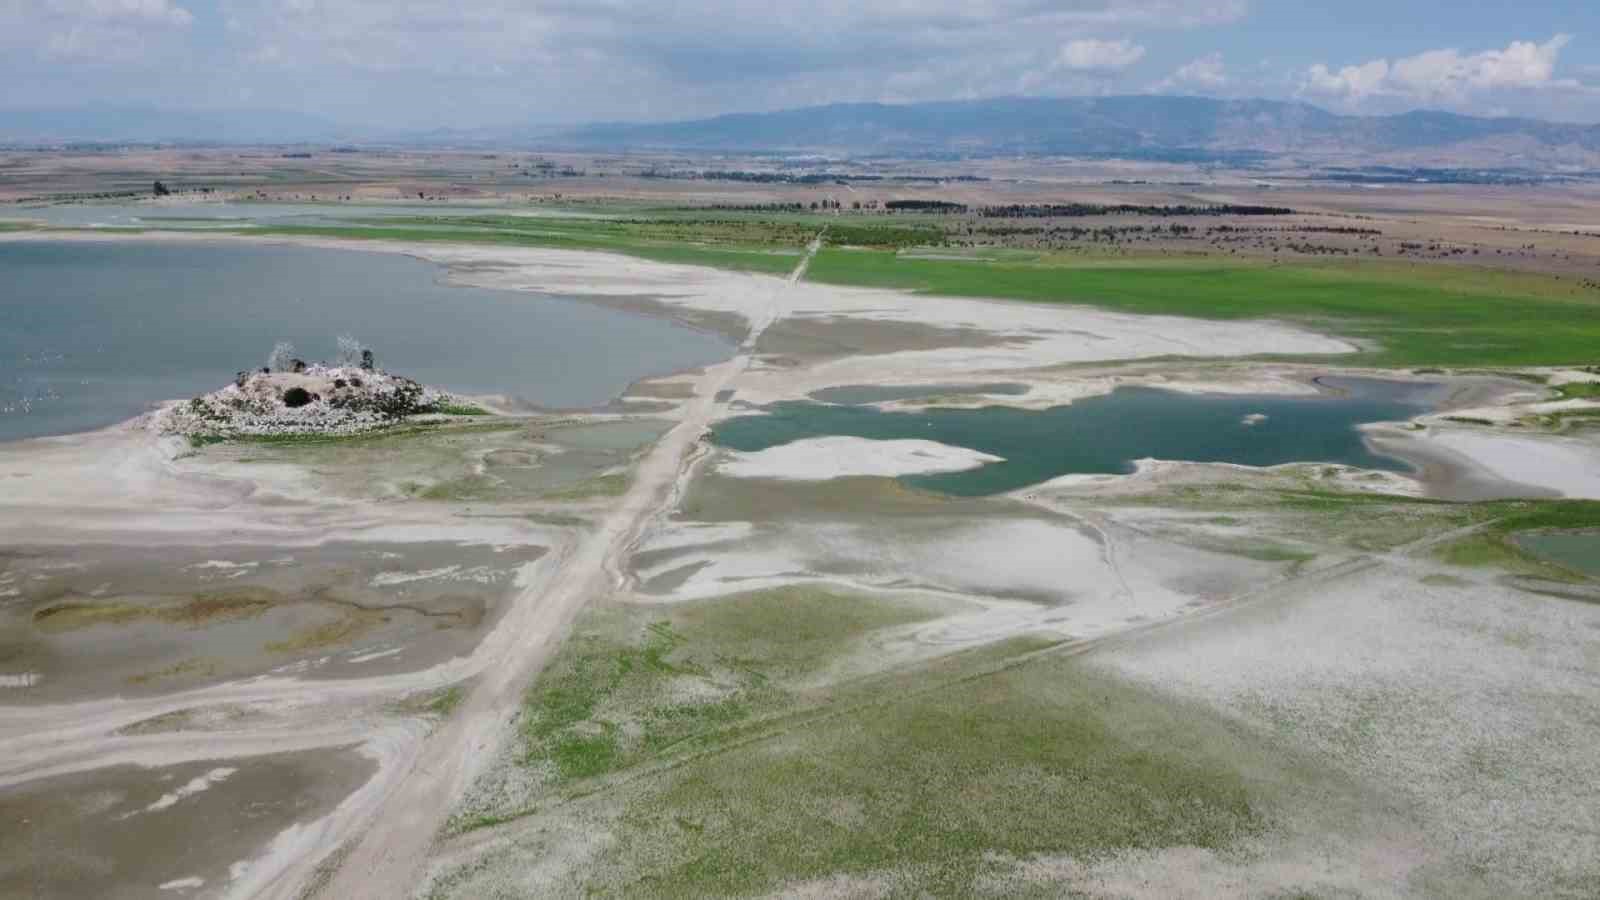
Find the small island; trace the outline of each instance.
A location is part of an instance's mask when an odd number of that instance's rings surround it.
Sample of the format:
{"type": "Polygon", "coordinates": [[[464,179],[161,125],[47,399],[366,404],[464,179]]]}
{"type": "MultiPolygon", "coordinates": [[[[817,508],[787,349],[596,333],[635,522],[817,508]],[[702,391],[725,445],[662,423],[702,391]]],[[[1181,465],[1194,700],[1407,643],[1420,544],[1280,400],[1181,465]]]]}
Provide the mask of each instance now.
{"type": "Polygon", "coordinates": [[[294,356],[294,347],[281,342],[260,370],[240,370],[232,383],[209,393],[165,407],[153,415],[150,425],[159,433],[184,436],[199,444],[233,439],[302,436],[349,436],[384,429],[421,416],[486,415],[487,411],[440,390],[378,368],[372,351],[343,338],[339,363],[308,363],[294,356]]]}

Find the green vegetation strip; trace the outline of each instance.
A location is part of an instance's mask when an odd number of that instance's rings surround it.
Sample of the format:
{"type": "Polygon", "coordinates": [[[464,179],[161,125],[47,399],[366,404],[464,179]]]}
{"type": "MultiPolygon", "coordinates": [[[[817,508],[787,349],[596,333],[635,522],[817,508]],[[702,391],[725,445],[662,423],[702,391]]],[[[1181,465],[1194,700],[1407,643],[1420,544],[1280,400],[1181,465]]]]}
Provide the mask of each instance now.
{"type": "Polygon", "coordinates": [[[1236,760],[1255,756],[1216,721],[1079,664],[1053,659],[931,692],[862,710],[703,761],[647,786],[626,806],[617,843],[601,861],[587,887],[594,893],[680,897],[759,894],[798,882],[841,875],[870,878],[890,872],[896,896],[967,896],[980,878],[1006,878],[1008,863],[1043,854],[1095,859],[1126,850],[1183,846],[1222,850],[1266,827],[1236,760]]]}
{"type": "Polygon", "coordinates": [[[918,608],[806,588],[788,588],[680,607],[666,617],[642,625],[627,615],[622,621],[599,619],[564,645],[560,658],[527,696],[524,723],[528,764],[551,764],[557,782],[596,776],[650,758],[714,728],[739,722],[758,712],[786,707],[790,697],[774,682],[815,669],[828,654],[840,652],[850,639],[874,629],[926,618],[918,608]]]}
{"type": "MultiPolygon", "coordinates": [[[[596,611],[528,695],[523,721],[527,765],[543,770],[556,796],[574,799],[605,791],[614,841],[585,871],[584,893],[601,895],[722,896],[764,893],[810,879],[894,873],[896,895],[966,896],[978,881],[1014,876],[1013,863],[1041,853],[1092,859],[1130,849],[1172,847],[1227,848],[1266,829],[1266,800],[1243,773],[1271,771],[1277,764],[1219,720],[1072,660],[1034,653],[1052,644],[1025,637],[866,678],[828,678],[873,633],[934,615],[915,604],[792,587],[688,604],[641,628],[642,611],[596,611]]],[[[453,895],[473,896],[472,871],[465,871],[453,895]]],[[[495,824],[517,812],[457,823],[457,827],[495,824]]]]}
{"type": "Polygon", "coordinates": [[[1344,362],[1394,367],[1426,365],[1470,367],[1593,363],[1600,343],[1600,295],[1546,277],[1442,266],[1411,267],[1382,263],[1279,265],[1214,260],[1093,262],[1042,257],[1026,262],[981,262],[907,257],[885,252],[825,249],[813,260],[806,277],[812,281],[904,289],[943,295],[992,297],[1054,303],[1078,303],[1133,313],[1179,315],[1211,319],[1278,318],[1352,339],[1368,349],[1344,362]]]}

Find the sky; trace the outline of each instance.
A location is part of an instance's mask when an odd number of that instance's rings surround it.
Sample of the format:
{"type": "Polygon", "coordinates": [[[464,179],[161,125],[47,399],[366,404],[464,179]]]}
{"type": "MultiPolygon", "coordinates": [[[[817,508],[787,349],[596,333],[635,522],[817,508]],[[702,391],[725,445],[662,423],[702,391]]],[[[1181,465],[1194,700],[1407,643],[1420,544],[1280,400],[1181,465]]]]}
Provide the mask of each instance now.
{"type": "Polygon", "coordinates": [[[181,109],[285,109],[320,115],[351,126],[409,129],[497,127],[609,120],[667,120],[844,101],[906,102],[1011,95],[1049,96],[1152,93],[1301,100],[1343,113],[1383,113],[1422,108],[1600,123],[1600,1],[1522,0],[1514,5],[1467,0],[827,0],[739,2],[726,0],[0,0],[0,109],[100,104],[181,109]]]}

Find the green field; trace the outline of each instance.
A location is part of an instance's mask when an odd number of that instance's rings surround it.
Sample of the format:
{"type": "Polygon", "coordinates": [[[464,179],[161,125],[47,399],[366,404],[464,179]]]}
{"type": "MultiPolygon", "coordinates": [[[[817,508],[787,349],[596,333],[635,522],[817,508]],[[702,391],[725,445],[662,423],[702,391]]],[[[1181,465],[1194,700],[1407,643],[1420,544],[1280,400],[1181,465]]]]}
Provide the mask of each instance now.
{"type": "MultiPolygon", "coordinates": [[[[1128,849],[1194,847],[1225,851],[1267,829],[1277,793],[1261,784],[1286,774],[1265,748],[1235,733],[1222,720],[1070,659],[1032,655],[1052,642],[1023,637],[896,671],[839,680],[832,667],[864,648],[867,635],[928,618],[931,613],[911,603],[796,587],[651,609],[592,610],[526,697],[521,765],[543,774],[544,785],[519,809],[457,816],[457,830],[544,812],[579,822],[598,812],[616,839],[578,875],[584,895],[719,896],[758,894],[810,879],[834,876],[888,878],[904,896],[969,894],[977,881],[1012,878],[1015,864],[1039,853],[1093,859],[1128,849]],[[1239,765],[1246,760],[1265,777],[1246,776],[1239,765]]],[[[469,869],[437,886],[436,896],[481,896],[493,891],[469,869]]]]}
{"type": "Polygon", "coordinates": [[[1213,319],[1279,318],[1352,339],[1367,350],[1350,363],[1400,367],[1427,365],[1469,367],[1594,363],[1600,356],[1600,294],[1540,276],[1451,267],[1369,263],[1282,265],[1214,260],[1088,261],[1047,257],[1025,262],[907,258],[888,253],[828,249],[820,253],[807,272],[809,281],[906,289],[941,295],[982,296],[1043,302],[1080,303],[1131,313],[1181,315],[1213,319]]]}

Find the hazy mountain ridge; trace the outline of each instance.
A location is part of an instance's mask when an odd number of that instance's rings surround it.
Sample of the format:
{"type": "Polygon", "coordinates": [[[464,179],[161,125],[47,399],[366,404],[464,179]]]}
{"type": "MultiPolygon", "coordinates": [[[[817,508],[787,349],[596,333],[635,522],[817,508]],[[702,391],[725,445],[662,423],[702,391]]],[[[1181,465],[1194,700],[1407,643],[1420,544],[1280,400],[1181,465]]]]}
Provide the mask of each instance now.
{"type": "Polygon", "coordinates": [[[569,131],[557,139],[576,147],[744,151],[815,150],[852,153],[901,153],[1158,155],[1186,151],[1377,155],[1423,154],[1441,162],[1456,157],[1499,157],[1498,164],[1547,162],[1560,156],[1575,164],[1600,160],[1600,126],[1550,122],[1521,118],[1485,118],[1438,111],[1419,111],[1383,116],[1339,115],[1306,103],[1264,100],[1219,100],[1195,97],[1137,95],[1099,98],[1012,98],[908,104],[838,104],[759,114],[734,114],[700,120],[655,124],[603,123],[569,131]]]}
{"type": "Polygon", "coordinates": [[[1485,118],[1438,111],[1418,111],[1382,116],[1341,115],[1303,102],[1150,95],[1062,98],[1001,98],[909,104],[845,103],[663,123],[603,123],[574,127],[528,126],[408,131],[351,128],[313,115],[277,110],[182,111],[108,106],[0,111],[0,143],[143,142],[242,144],[361,142],[395,145],[591,150],[655,150],[725,152],[817,152],[838,155],[1084,155],[1184,161],[1249,161],[1272,156],[1367,165],[1471,166],[1537,169],[1600,169],[1600,126],[1516,118],[1485,118]]]}

